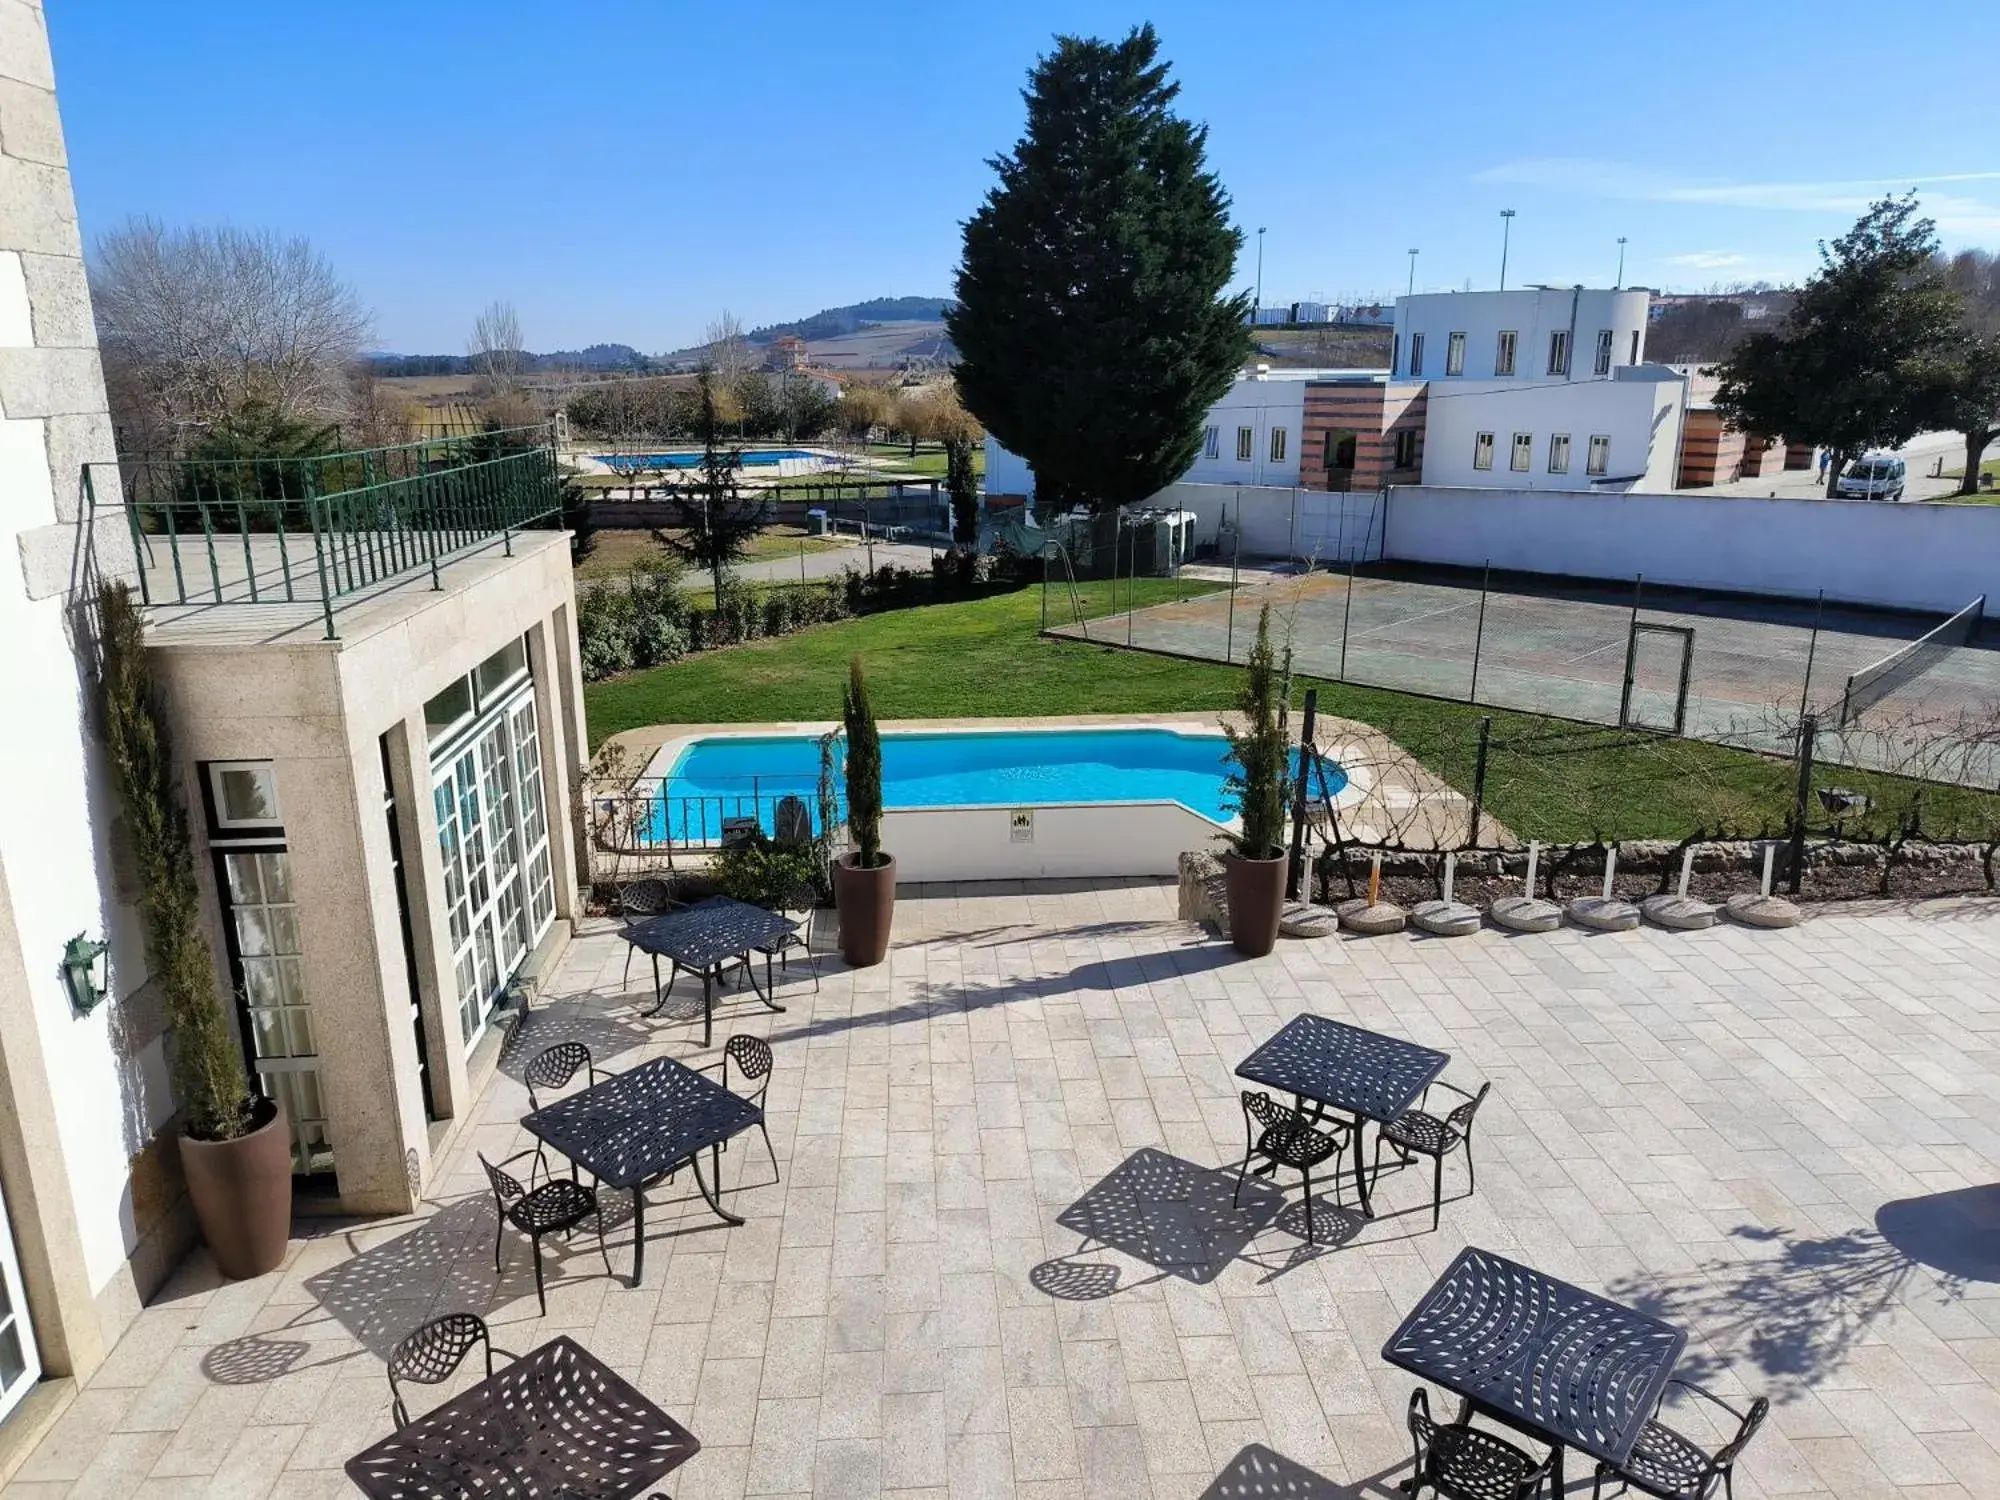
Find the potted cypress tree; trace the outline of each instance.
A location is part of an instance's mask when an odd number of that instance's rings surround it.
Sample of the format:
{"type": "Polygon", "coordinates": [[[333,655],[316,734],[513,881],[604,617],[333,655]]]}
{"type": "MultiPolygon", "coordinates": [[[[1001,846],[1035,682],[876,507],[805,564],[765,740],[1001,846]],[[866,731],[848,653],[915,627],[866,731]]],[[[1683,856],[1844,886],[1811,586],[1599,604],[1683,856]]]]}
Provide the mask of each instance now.
{"type": "Polygon", "coordinates": [[[277,1102],[251,1094],[233,1021],[217,989],[212,951],[202,930],[190,832],[174,782],[170,742],[145,653],[142,621],[123,582],[102,584],[99,594],[101,719],[140,882],[148,950],[170,1024],[173,1088],[180,1115],[180,1150],[189,1192],[205,1237],[223,1274],[242,1279],[276,1269],[284,1257],[290,1227],[292,1172],[289,1130],[277,1102]]]}
{"type": "Polygon", "coordinates": [[[849,828],[856,846],[835,861],[833,880],[841,956],[852,967],[868,967],[883,961],[889,943],[895,898],[895,861],[879,847],[882,806],[880,738],[870,704],[861,660],[858,655],[851,660],[849,679],[843,694],[843,717],[847,741],[846,780],[849,828]]]}
{"type": "Polygon", "coordinates": [[[1238,707],[1242,726],[1225,725],[1233,767],[1228,779],[1241,824],[1223,858],[1231,941],[1240,953],[1252,957],[1268,954],[1276,945],[1284,901],[1287,867],[1284,830],[1291,772],[1286,673],[1279,672],[1269,640],[1269,603],[1262,609],[1238,707]]]}

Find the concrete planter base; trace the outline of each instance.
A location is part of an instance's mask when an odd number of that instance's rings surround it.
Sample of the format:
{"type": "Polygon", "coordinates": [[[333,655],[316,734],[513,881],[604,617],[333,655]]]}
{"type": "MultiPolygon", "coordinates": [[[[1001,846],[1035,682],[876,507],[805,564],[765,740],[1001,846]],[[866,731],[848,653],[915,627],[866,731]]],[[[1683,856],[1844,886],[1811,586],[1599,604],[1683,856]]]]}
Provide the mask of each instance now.
{"type": "Polygon", "coordinates": [[[1797,925],[1802,920],[1802,913],[1796,905],[1783,898],[1752,893],[1729,896],[1724,905],[1725,913],[1734,921],[1750,926],[1768,929],[1786,928],[1797,925]]]}
{"type": "Polygon", "coordinates": [[[1371,905],[1363,899],[1356,898],[1342,903],[1337,908],[1341,929],[1365,935],[1383,935],[1404,930],[1408,916],[1403,909],[1390,903],[1381,902],[1371,905]]]}
{"type": "Polygon", "coordinates": [[[1669,930],[1680,931],[1702,930],[1714,925],[1718,914],[1717,907],[1692,897],[1675,894],[1664,894],[1645,897],[1640,904],[1644,918],[1655,925],[1669,930]]]}
{"type": "Polygon", "coordinates": [[[1639,926],[1641,919],[1639,907],[1615,897],[1588,896],[1574,899],[1567,903],[1565,914],[1571,922],[1591,930],[1613,932],[1633,930],[1639,926]]]}
{"type": "Polygon", "coordinates": [[[1419,929],[1434,936],[1453,937],[1469,935],[1480,930],[1484,922],[1478,908],[1456,901],[1433,900],[1417,904],[1410,912],[1410,920],[1419,929]]]}
{"type": "Polygon", "coordinates": [[[1503,896],[1492,901],[1489,913],[1496,925],[1512,931],[1524,933],[1546,933],[1557,929],[1562,923],[1562,909],[1553,903],[1529,896],[1503,896]]]}

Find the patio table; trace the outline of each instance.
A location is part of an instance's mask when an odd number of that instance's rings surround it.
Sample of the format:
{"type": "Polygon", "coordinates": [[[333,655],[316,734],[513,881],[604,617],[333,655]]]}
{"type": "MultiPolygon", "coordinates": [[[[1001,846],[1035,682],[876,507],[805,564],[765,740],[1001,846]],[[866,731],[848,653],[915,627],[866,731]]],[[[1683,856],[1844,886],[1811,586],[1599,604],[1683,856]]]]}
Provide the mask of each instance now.
{"type": "Polygon", "coordinates": [[[716,896],[677,910],[666,912],[626,926],[620,933],[627,942],[651,958],[657,999],[647,1018],[662,1010],[674,980],[683,969],[701,976],[703,986],[704,1048],[712,1044],[713,988],[725,964],[739,959],[759,1000],[771,1011],[783,1012],[785,1008],[767,995],[770,959],[766,957],[767,987],[759,987],[750,957],[753,949],[766,948],[798,930],[798,923],[772,912],[728,897],[716,896]],[[673,966],[665,987],[661,987],[657,963],[665,956],[673,966]]]}
{"type": "Polygon", "coordinates": [[[634,1287],[642,1281],[644,1240],[644,1195],[646,1186],[686,1163],[692,1168],[697,1185],[711,1210],[726,1223],[736,1226],[744,1221],[719,1205],[721,1143],[764,1119],[762,1109],[722,1087],[716,1080],[674,1059],[656,1058],[523,1117],[523,1128],[586,1170],[605,1186],[632,1191],[634,1222],[634,1287]],[[714,1192],[702,1176],[699,1154],[709,1149],[717,1180],[714,1192]]]}
{"type": "Polygon", "coordinates": [[[561,1497],[565,1500],[619,1500],[639,1494],[699,1452],[699,1440],[568,1336],[561,1336],[539,1347],[347,1461],[348,1477],[373,1500],[458,1500],[462,1497],[561,1497]]]}
{"type": "Polygon", "coordinates": [[[1238,1077],[1293,1095],[1303,1114],[1306,1099],[1320,1106],[1313,1118],[1321,1118],[1328,1109],[1352,1116],[1354,1128],[1354,1176],[1363,1216],[1372,1217],[1360,1135],[1364,1120],[1391,1121],[1411,1107],[1448,1064],[1449,1054],[1310,1013],[1292,1019],[1235,1070],[1238,1077]]]}
{"type": "Polygon", "coordinates": [[[1556,1448],[1553,1493],[1562,1494],[1562,1450],[1571,1447],[1614,1465],[1625,1463],[1686,1344],[1686,1333],[1669,1324],[1488,1251],[1474,1247],[1461,1252],[1382,1347],[1383,1359],[1465,1399],[1471,1408],[1556,1448]]]}

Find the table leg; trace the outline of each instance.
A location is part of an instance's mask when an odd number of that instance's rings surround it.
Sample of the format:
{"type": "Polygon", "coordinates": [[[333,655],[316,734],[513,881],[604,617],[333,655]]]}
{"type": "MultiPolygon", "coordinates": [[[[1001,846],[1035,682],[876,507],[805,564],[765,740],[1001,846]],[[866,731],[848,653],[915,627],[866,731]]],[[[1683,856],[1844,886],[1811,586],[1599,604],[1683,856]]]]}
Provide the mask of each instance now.
{"type": "Polygon", "coordinates": [[[1373,1217],[1364,1163],[1363,1134],[1365,1123],[1364,1117],[1357,1113],[1353,1118],[1354,1175],[1361,1212],[1365,1220],[1373,1217]]]}
{"type": "Polygon", "coordinates": [[[650,955],[651,959],[656,992],[656,1004],[644,1014],[644,1018],[650,1018],[658,1014],[663,1008],[674,981],[678,977],[679,967],[678,963],[674,964],[665,988],[661,988],[658,971],[658,955],[650,955]]]}
{"type": "MultiPolygon", "coordinates": [[[[721,1207],[717,1195],[709,1187],[702,1174],[699,1162],[699,1151],[695,1151],[689,1159],[697,1184],[712,1211],[727,1224],[740,1225],[745,1222],[742,1217],[730,1213],[721,1207]]],[[[719,1189],[719,1147],[711,1148],[716,1164],[717,1185],[719,1189]]]]}
{"type": "Polygon", "coordinates": [[[715,969],[711,967],[703,971],[704,1034],[703,1047],[705,1051],[712,1043],[713,1003],[713,988],[715,980],[715,969]]]}
{"type": "MultiPolygon", "coordinates": [[[[786,1008],[771,999],[765,989],[760,989],[756,979],[750,953],[746,950],[742,956],[743,971],[749,980],[751,987],[759,1000],[766,1008],[779,1013],[783,1013],[786,1008]]],[[[768,985],[768,968],[770,961],[768,954],[766,957],[768,985]]]]}
{"type": "Polygon", "coordinates": [[[644,1230],[644,1183],[636,1184],[632,1190],[633,1213],[635,1229],[634,1234],[634,1268],[632,1285],[635,1289],[642,1284],[645,1235],[644,1230]]]}

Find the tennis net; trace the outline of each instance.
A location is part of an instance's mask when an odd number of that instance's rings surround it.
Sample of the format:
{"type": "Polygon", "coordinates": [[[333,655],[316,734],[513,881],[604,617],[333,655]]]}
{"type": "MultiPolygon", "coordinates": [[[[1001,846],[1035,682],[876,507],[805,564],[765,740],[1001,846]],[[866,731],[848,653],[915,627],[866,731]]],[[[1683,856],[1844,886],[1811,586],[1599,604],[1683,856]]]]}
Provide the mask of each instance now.
{"type": "Polygon", "coordinates": [[[1981,625],[1986,596],[1982,595],[1920,638],[1849,676],[1841,702],[1839,722],[1844,728],[1869,707],[1896,692],[1943,661],[1953,649],[1969,644],[1981,625]]]}

